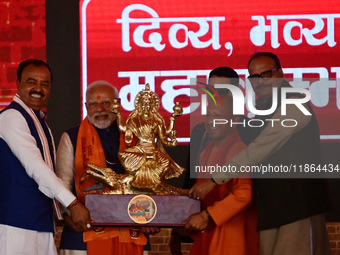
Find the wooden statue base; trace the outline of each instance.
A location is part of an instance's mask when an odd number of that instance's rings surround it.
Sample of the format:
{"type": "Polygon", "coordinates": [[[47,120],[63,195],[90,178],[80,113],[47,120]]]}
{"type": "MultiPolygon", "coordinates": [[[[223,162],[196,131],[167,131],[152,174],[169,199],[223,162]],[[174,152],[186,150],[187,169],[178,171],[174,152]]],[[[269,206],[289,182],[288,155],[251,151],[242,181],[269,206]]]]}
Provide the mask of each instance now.
{"type": "Polygon", "coordinates": [[[164,227],[181,226],[183,221],[187,219],[191,215],[200,211],[200,201],[184,196],[156,195],[106,195],[91,194],[86,195],[85,204],[91,213],[91,218],[96,222],[92,225],[119,226],[139,226],[143,225],[164,227]]]}

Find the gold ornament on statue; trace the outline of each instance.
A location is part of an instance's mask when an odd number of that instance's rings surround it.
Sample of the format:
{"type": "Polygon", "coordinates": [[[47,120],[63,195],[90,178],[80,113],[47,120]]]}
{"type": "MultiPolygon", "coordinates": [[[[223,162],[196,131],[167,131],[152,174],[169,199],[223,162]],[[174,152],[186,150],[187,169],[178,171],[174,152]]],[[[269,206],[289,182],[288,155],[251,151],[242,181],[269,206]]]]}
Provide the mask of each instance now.
{"type": "Polygon", "coordinates": [[[118,99],[115,99],[111,107],[112,111],[117,114],[117,122],[120,132],[125,134],[125,144],[129,147],[118,153],[119,158],[122,165],[126,170],[126,174],[116,174],[112,169],[100,167],[92,164],[87,164],[90,169],[86,172],[108,185],[112,190],[109,194],[135,194],[140,193],[170,195],[186,195],[189,190],[180,189],[165,183],[165,179],[178,177],[185,169],[178,165],[167,153],[162,145],[173,147],[177,145],[176,132],[174,128],[175,124],[175,117],[180,116],[183,110],[178,101],[175,103],[174,110],[169,119],[169,126],[166,127],[165,122],[159,111],[160,102],[159,97],[155,92],[151,91],[149,84],[146,84],[145,89],[138,93],[134,102],[135,109],[129,115],[125,123],[122,118],[120,111],[120,103],[118,99]],[[132,146],[135,137],[137,139],[136,143],[132,146]]]}

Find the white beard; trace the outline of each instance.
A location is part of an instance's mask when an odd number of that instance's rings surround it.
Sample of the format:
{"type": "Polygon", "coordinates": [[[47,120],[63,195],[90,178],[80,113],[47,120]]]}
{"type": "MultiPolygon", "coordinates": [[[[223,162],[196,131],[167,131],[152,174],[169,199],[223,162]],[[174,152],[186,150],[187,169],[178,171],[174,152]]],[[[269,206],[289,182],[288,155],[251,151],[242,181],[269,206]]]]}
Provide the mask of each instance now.
{"type": "Polygon", "coordinates": [[[115,114],[111,113],[110,114],[99,112],[97,113],[96,113],[92,116],[88,116],[89,122],[95,126],[96,127],[100,129],[105,129],[111,126],[114,121],[116,118],[115,114]],[[94,117],[100,116],[103,115],[104,115],[108,117],[107,119],[103,120],[98,120],[94,117]]]}

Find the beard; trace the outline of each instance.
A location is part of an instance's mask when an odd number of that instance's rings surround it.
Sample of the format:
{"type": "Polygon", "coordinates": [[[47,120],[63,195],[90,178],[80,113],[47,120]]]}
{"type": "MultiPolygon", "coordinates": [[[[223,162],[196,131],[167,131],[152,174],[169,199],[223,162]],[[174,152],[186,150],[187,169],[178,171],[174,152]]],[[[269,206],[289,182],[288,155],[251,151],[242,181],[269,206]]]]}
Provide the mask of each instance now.
{"type": "Polygon", "coordinates": [[[116,119],[116,115],[113,113],[109,113],[97,112],[92,116],[88,116],[89,122],[95,126],[97,128],[101,129],[105,129],[111,126],[115,120],[116,119]],[[106,116],[107,118],[102,120],[98,120],[95,118],[100,116],[106,116]]]}

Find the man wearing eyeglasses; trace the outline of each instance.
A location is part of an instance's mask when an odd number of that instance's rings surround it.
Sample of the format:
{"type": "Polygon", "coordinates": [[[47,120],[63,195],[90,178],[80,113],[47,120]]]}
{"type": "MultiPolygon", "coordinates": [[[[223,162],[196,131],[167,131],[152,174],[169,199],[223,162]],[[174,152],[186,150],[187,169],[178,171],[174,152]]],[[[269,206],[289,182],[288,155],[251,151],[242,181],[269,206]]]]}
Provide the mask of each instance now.
{"type": "MultiPolygon", "coordinates": [[[[254,178],[253,182],[258,218],[258,229],[260,233],[260,255],[289,255],[293,254],[306,255],[321,255],[330,254],[328,239],[323,213],[332,210],[328,192],[326,180],[314,179],[298,179],[292,175],[287,179],[277,178],[265,179],[254,178]]],[[[239,170],[241,166],[272,165],[270,166],[309,164],[314,163],[318,164],[322,163],[320,144],[320,135],[317,120],[309,103],[304,105],[313,115],[305,115],[293,105],[287,105],[287,115],[281,116],[280,101],[281,87],[292,87],[283,77],[283,73],[279,59],[275,54],[268,52],[259,52],[252,56],[248,63],[249,79],[257,96],[256,109],[261,110],[271,109],[273,88],[278,88],[278,106],[273,114],[262,116],[255,116],[255,119],[270,120],[295,119],[298,124],[294,127],[284,127],[280,125],[272,125],[267,121],[262,127],[252,128],[252,134],[254,141],[245,149],[231,159],[226,165],[236,166],[239,170]]],[[[227,182],[231,178],[224,173],[212,174],[212,179],[207,179],[205,183],[197,184],[190,190],[190,196],[202,199],[215,185],[227,182]]],[[[289,98],[301,98],[301,94],[290,94],[289,98]]]]}
{"type": "MultiPolygon", "coordinates": [[[[91,163],[113,169],[118,174],[123,174],[125,171],[118,158],[118,153],[120,146],[124,146],[124,140],[120,141],[121,136],[116,123],[116,114],[112,112],[110,108],[114,99],[118,98],[118,90],[106,81],[95,81],[88,86],[86,93],[86,107],[88,115],[81,123],[80,125],[72,128],[63,133],[59,145],[57,153],[57,174],[63,181],[66,187],[77,195],[78,199],[84,203],[86,194],[100,194],[111,189],[87,174],[85,164],[91,163]]],[[[63,231],[60,245],[61,255],[76,255],[97,254],[106,255],[121,254],[123,250],[128,254],[142,254],[143,250],[142,239],[138,241],[131,239],[131,242],[119,243],[120,237],[114,233],[119,233],[119,229],[117,230],[110,228],[101,229],[102,237],[93,231],[88,231],[83,235],[80,229],[76,227],[68,215],[66,210],[64,220],[65,225],[63,231]],[[88,242],[84,243],[83,238],[88,242]]],[[[130,240],[130,236],[125,236],[121,239],[130,240]]],[[[125,234],[129,231],[120,231],[125,234]]]]}

